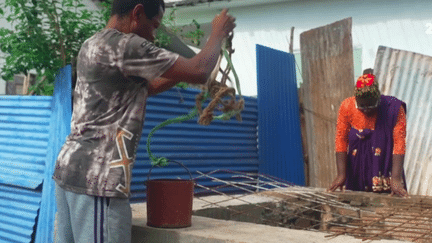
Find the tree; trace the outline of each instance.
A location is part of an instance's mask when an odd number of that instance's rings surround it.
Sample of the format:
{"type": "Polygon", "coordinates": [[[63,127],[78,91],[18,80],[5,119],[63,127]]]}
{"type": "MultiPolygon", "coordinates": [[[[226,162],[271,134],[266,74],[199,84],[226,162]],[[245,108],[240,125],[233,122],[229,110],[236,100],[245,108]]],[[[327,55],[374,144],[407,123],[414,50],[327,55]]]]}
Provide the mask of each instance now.
{"type": "MultiPolygon", "coordinates": [[[[36,78],[36,84],[29,89],[38,95],[52,95],[53,89],[54,76],[58,69],[70,63],[75,63],[78,52],[82,43],[93,34],[104,26],[104,11],[92,12],[86,9],[81,0],[6,0],[0,7],[0,9],[6,9],[10,11],[6,18],[7,21],[12,24],[14,29],[0,28],[0,50],[4,55],[6,63],[1,70],[1,75],[4,80],[11,80],[15,74],[22,73],[26,75],[33,70],[37,73],[36,78]]],[[[5,13],[0,11],[1,16],[4,17],[5,13]]]]}
{"type": "MultiPolygon", "coordinates": [[[[110,16],[110,8],[112,0],[102,2],[102,11],[88,11],[82,0],[6,0],[0,7],[0,17],[5,17],[8,22],[12,24],[13,29],[0,28],[0,50],[6,62],[0,71],[1,77],[5,80],[12,80],[14,75],[22,73],[26,75],[30,72],[36,72],[36,84],[30,87],[30,92],[39,95],[52,95],[54,89],[53,85],[56,72],[67,64],[71,64],[75,70],[76,58],[83,42],[105,26],[110,16]],[[2,9],[9,10],[7,15],[2,9]]],[[[199,43],[203,33],[199,28],[199,24],[193,20],[193,24],[198,28],[194,31],[183,34],[180,28],[176,28],[174,10],[164,18],[165,30],[175,33],[183,38],[187,38],[199,43]]],[[[157,37],[156,44],[163,47],[170,43],[171,37],[161,30],[157,37]]]]}

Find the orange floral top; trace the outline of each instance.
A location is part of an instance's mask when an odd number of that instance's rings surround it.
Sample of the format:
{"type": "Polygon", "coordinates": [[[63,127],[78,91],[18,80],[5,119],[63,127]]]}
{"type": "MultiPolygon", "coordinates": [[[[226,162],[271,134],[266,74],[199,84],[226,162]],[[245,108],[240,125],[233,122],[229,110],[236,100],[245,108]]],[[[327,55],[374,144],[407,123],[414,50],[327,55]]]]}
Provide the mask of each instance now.
{"type": "MultiPolygon", "coordinates": [[[[365,116],[360,110],[356,109],[355,104],[355,97],[351,97],[344,100],[341,105],[339,112],[337,123],[336,132],[336,152],[347,152],[348,146],[348,135],[351,128],[352,127],[358,130],[363,129],[369,129],[374,130],[377,116],[376,114],[370,117],[365,116]]],[[[406,146],[406,115],[403,107],[401,106],[399,110],[396,124],[393,130],[393,135],[394,143],[393,154],[405,155],[406,146]]]]}

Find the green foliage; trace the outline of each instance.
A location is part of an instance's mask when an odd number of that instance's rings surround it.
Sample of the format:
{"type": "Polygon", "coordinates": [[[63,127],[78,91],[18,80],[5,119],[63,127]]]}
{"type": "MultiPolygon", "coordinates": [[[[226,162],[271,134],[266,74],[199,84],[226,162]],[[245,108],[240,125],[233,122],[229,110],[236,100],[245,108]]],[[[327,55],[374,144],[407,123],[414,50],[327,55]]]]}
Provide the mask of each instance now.
{"type": "Polygon", "coordinates": [[[94,12],[88,11],[81,0],[7,0],[0,5],[0,9],[8,9],[10,13],[5,16],[4,11],[0,12],[1,18],[5,17],[8,22],[12,24],[13,29],[0,28],[0,50],[5,56],[6,63],[1,70],[1,75],[4,80],[9,80],[13,79],[13,75],[20,73],[26,74],[33,69],[37,72],[37,84],[29,89],[40,95],[52,95],[53,89],[54,76],[58,69],[70,63],[74,64],[81,45],[84,41],[105,25],[104,20],[101,16],[104,11],[94,12]]]}
{"type": "Polygon", "coordinates": [[[198,46],[201,44],[201,38],[204,37],[204,30],[203,32],[200,28],[200,24],[194,19],[192,21],[192,25],[194,25],[196,29],[193,31],[188,32],[183,35],[183,38],[190,40],[192,43],[198,46]]]}
{"type": "MultiPolygon", "coordinates": [[[[176,8],[173,8],[170,13],[165,15],[163,19],[162,24],[167,31],[172,33],[186,40],[191,41],[194,45],[198,46],[201,44],[201,40],[204,36],[205,32],[200,29],[200,25],[194,18],[190,24],[196,28],[194,30],[183,33],[183,28],[176,25],[175,21],[176,19],[176,8]]],[[[163,32],[159,30],[156,37],[155,44],[160,47],[165,47],[171,42],[171,38],[163,32]]]]}
{"type": "MultiPolygon", "coordinates": [[[[171,32],[173,34],[182,38],[182,39],[191,41],[195,45],[199,46],[203,37],[205,33],[200,28],[200,24],[193,18],[191,25],[195,26],[195,30],[190,31],[183,33],[182,27],[177,26],[175,21],[176,19],[176,8],[173,8],[169,14],[165,14],[162,23],[162,28],[158,29],[157,34],[155,41],[155,45],[164,48],[168,46],[172,41],[170,36],[164,33],[161,29],[164,28],[167,32],[171,32]]],[[[183,89],[188,88],[189,84],[182,82],[175,86],[183,89]]]]}
{"type": "MultiPolygon", "coordinates": [[[[108,0],[102,3],[103,7],[100,11],[88,11],[82,0],[4,0],[4,3],[0,3],[0,17],[5,19],[12,25],[12,29],[0,28],[0,53],[5,60],[5,64],[0,71],[1,77],[5,80],[13,80],[13,75],[21,73],[26,75],[31,71],[36,71],[36,84],[29,89],[37,95],[52,95],[55,73],[66,64],[71,64],[76,68],[76,58],[83,42],[105,26],[110,16],[110,7],[113,0],[108,0]]],[[[174,33],[179,33],[183,31],[175,25],[175,10],[164,17],[163,24],[168,30],[174,33]]],[[[199,25],[194,19],[193,24],[197,27],[196,30],[179,36],[199,44],[204,33],[199,29],[199,25]]],[[[164,48],[171,41],[170,37],[159,32],[155,44],[164,48]]],[[[182,83],[179,87],[185,86],[182,83]]]]}

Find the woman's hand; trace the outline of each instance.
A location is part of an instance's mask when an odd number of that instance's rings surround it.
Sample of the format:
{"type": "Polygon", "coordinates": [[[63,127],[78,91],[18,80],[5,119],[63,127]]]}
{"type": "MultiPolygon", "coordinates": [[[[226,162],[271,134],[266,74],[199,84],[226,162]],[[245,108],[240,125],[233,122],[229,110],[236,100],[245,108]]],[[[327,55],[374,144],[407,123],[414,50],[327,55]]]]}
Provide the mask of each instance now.
{"type": "Polygon", "coordinates": [[[346,179],[346,176],[342,175],[340,175],[336,177],[336,179],[332,182],[331,186],[327,189],[329,192],[333,192],[339,188],[341,191],[345,191],[344,190],[343,186],[344,187],[346,179]]]}
{"type": "Polygon", "coordinates": [[[337,152],[336,155],[337,173],[338,175],[331,185],[327,190],[328,191],[332,192],[340,188],[341,191],[344,191],[344,187],[346,179],[346,175],[347,157],[347,153],[345,152],[337,152]]]}
{"type": "Polygon", "coordinates": [[[396,195],[397,195],[404,198],[409,198],[409,195],[406,190],[405,190],[401,179],[396,179],[392,178],[391,181],[390,186],[391,184],[391,196],[396,195]]]}
{"type": "Polygon", "coordinates": [[[403,169],[404,155],[393,154],[393,159],[391,180],[390,181],[391,191],[391,195],[397,195],[406,198],[410,197],[409,196],[403,185],[403,173],[404,173],[403,169]]]}

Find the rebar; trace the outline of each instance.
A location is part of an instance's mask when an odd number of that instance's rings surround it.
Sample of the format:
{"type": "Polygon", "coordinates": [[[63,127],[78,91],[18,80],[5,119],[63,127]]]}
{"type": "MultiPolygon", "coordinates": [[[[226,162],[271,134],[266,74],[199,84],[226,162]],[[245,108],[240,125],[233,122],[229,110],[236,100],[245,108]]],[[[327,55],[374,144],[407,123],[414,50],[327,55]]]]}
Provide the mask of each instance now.
{"type": "MultiPolygon", "coordinates": [[[[222,200],[212,201],[208,200],[204,197],[195,197],[206,203],[203,207],[215,207],[231,211],[235,215],[246,215],[259,222],[272,225],[287,227],[298,227],[292,223],[292,219],[303,219],[310,224],[301,229],[314,231],[318,230],[330,233],[325,237],[335,237],[346,234],[367,241],[381,239],[400,239],[419,243],[432,242],[432,199],[423,196],[420,200],[403,200],[395,197],[390,203],[375,203],[368,205],[354,206],[343,201],[340,194],[330,193],[318,188],[298,186],[267,175],[237,172],[226,170],[217,170],[207,173],[198,172],[199,176],[194,180],[209,179],[217,186],[209,187],[197,183],[197,187],[209,192],[226,197],[222,200]],[[240,210],[227,205],[231,202],[235,201],[252,208],[240,210]],[[223,191],[228,188],[239,190],[243,192],[242,194],[231,195],[223,191]],[[229,179],[223,180],[214,175],[219,172],[231,174],[229,179]],[[253,214],[254,208],[268,213],[260,217],[253,214]],[[262,203],[257,203],[253,200],[247,199],[251,196],[260,198],[262,203]]],[[[373,194],[360,194],[364,196],[373,194]]]]}

